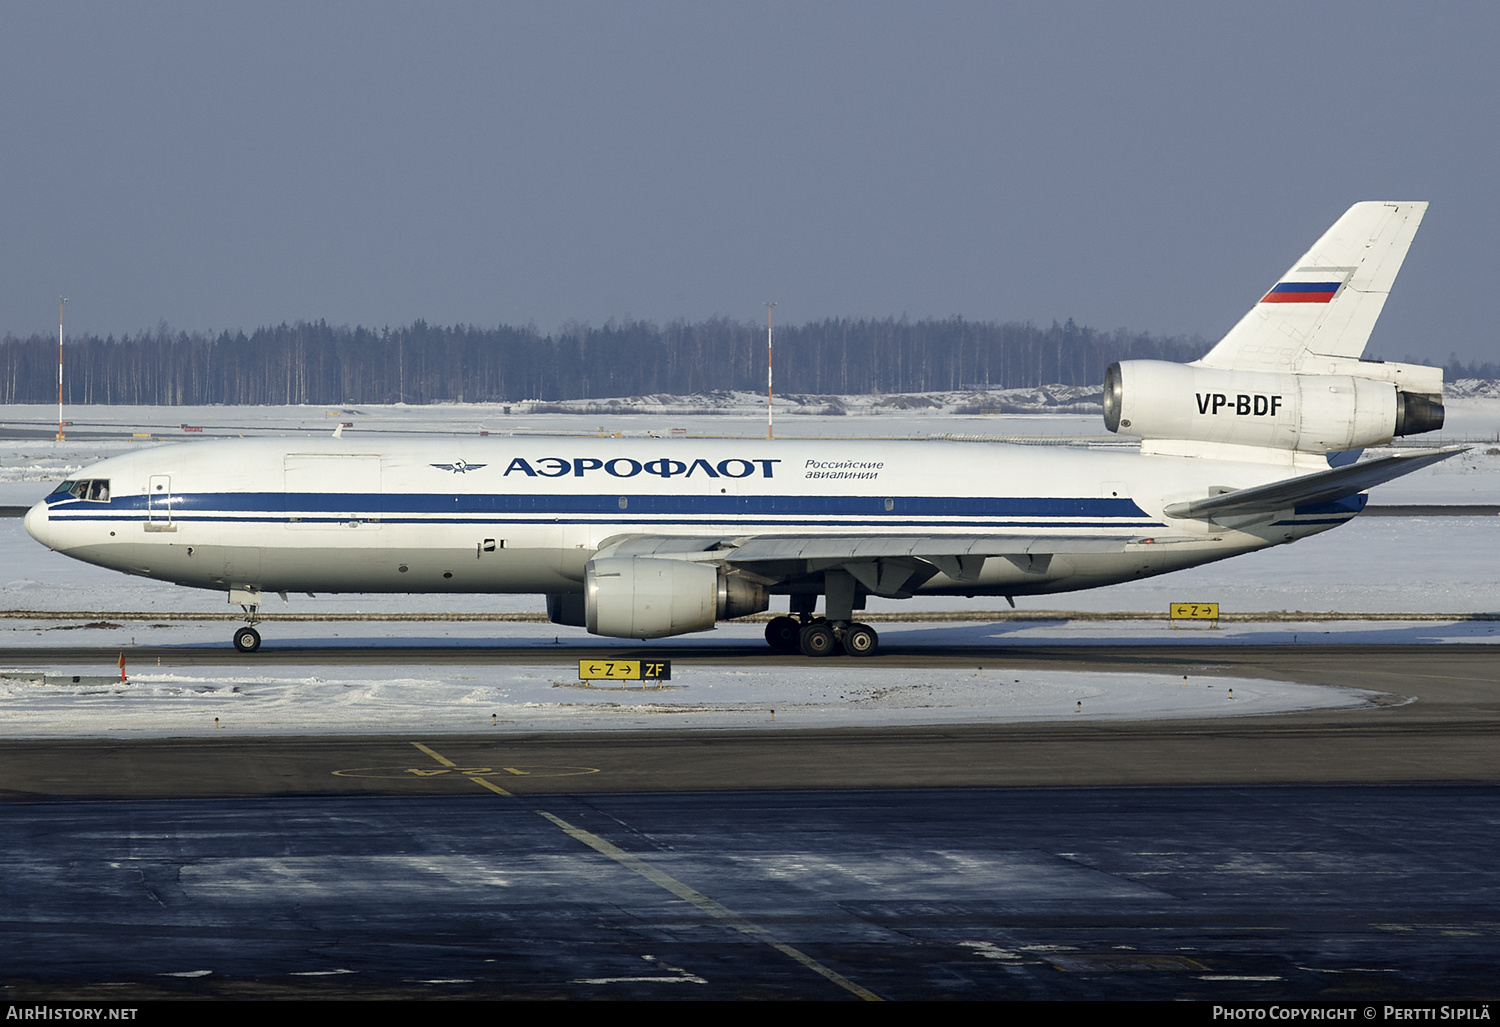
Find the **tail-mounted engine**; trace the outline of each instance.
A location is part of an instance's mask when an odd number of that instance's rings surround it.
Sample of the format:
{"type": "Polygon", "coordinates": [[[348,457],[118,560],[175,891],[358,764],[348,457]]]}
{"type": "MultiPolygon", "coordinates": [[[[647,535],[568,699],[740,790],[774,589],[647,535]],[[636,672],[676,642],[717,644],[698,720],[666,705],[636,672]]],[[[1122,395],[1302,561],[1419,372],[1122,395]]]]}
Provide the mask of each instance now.
{"type": "Polygon", "coordinates": [[[1105,425],[1111,432],[1134,434],[1146,440],[1178,440],[1324,453],[1352,450],[1443,427],[1442,369],[1344,358],[1309,356],[1303,364],[1317,367],[1316,373],[1283,373],[1221,369],[1151,360],[1122,361],[1108,366],[1104,384],[1105,425]]]}

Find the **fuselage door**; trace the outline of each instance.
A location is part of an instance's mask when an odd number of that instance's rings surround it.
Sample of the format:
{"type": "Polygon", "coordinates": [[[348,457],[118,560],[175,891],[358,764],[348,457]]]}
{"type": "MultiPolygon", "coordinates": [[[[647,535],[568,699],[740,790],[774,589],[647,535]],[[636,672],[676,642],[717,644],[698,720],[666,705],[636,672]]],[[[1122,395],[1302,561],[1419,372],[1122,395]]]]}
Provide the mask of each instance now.
{"type": "Polygon", "coordinates": [[[172,519],[170,475],[150,475],[148,480],[147,497],[147,511],[146,530],[172,530],[172,519]]]}

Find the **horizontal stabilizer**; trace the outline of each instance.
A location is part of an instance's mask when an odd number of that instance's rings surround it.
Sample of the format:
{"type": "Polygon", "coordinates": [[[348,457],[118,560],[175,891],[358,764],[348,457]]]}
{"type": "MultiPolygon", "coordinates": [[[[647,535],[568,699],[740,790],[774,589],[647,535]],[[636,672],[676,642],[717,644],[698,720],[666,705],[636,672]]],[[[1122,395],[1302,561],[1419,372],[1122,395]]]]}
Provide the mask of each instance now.
{"type": "Polygon", "coordinates": [[[1235,514],[1268,513],[1314,504],[1332,502],[1360,493],[1374,486],[1420,469],[1464,451],[1465,447],[1410,451],[1259,486],[1225,492],[1215,496],[1169,505],[1164,512],[1171,518],[1199,518],[1235,514]]]}

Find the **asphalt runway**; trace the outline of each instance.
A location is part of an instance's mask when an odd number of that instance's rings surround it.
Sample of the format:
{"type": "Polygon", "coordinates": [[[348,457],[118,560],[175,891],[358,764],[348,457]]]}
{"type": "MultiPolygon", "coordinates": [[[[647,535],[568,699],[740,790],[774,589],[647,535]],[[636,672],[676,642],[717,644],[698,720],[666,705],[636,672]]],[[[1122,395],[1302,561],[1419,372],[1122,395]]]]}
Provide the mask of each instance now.
{"type": "Polygon", "coordinates": [[[1491,857],[1499,805],[1494,789],[1469,787],[831,790],[531,797],[502,796],[457,779],[450,797],[322,797],[19,804],[5,807],[0,954],[7,1000],[119,1005],[160,998],[1073,999],[1183,999],[1217,1003],[1299,999],[1368,1006],[1430,998],[1465,1004],[1494,998],[1500,885],[1491,857]]]}
{"type": "MultiPolygon", "coordinates": [[[[0,747],[0,988],[6,999],[209,997],[920,998],[1475,1001],[1497,998],[1494,952],[1500,947],[1500,646],[1132,646],[890,651],[871,665],[911,676],[930,666],[1157,670],[1269,677],[1380,690],[1375,707],[1217,720],[856,730],[111,741],[15,741],[0,747]]],[[[317,662],[534,661],[536,653],[489,647],[316,651],[317,662]]],[[[764,666],[805,660],[686,645],[650,652],[679,661],[753,660],[764,666]]],[[[163,648],[163,663],[247,659],[225,649],[163,648]]],[[[0,664],[87,657],[76,650],[0,652],[0,664]]],[[[313,652],[294,645],[265,649],[251,659],[314,662],[313,652]]]]}

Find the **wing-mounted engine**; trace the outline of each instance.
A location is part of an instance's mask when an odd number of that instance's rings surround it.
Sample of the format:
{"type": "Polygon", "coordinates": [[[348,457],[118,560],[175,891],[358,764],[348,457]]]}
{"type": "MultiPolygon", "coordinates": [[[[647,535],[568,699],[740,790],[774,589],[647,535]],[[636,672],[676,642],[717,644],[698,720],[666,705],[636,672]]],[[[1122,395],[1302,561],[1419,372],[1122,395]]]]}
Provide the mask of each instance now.
{"type": "Polygon", "coordinates": [[[762,584],[711,563],[683,559],[636,557],[607,557],[591,560],[586,567],[584,599],[586,628],[590,633],[621,638],[654,638],[713,629],[717,620],[745,616],[767,610],[770,601],[762,584]]]}
{"type": "Polygon", "coordinates": [[[1310,374],[1231,369],[1149,360],[1122,361],[1108,366],[1104,384],[1105,425],[1110,431],[1140,436],[1146,442],[1173,441],[1233,445],[1321,454],[1363,448],[1401,436],[1437,430],[1444,424],[1441,368],[1309,355],[1303,364],[1316,367],[1310,374]]]}

